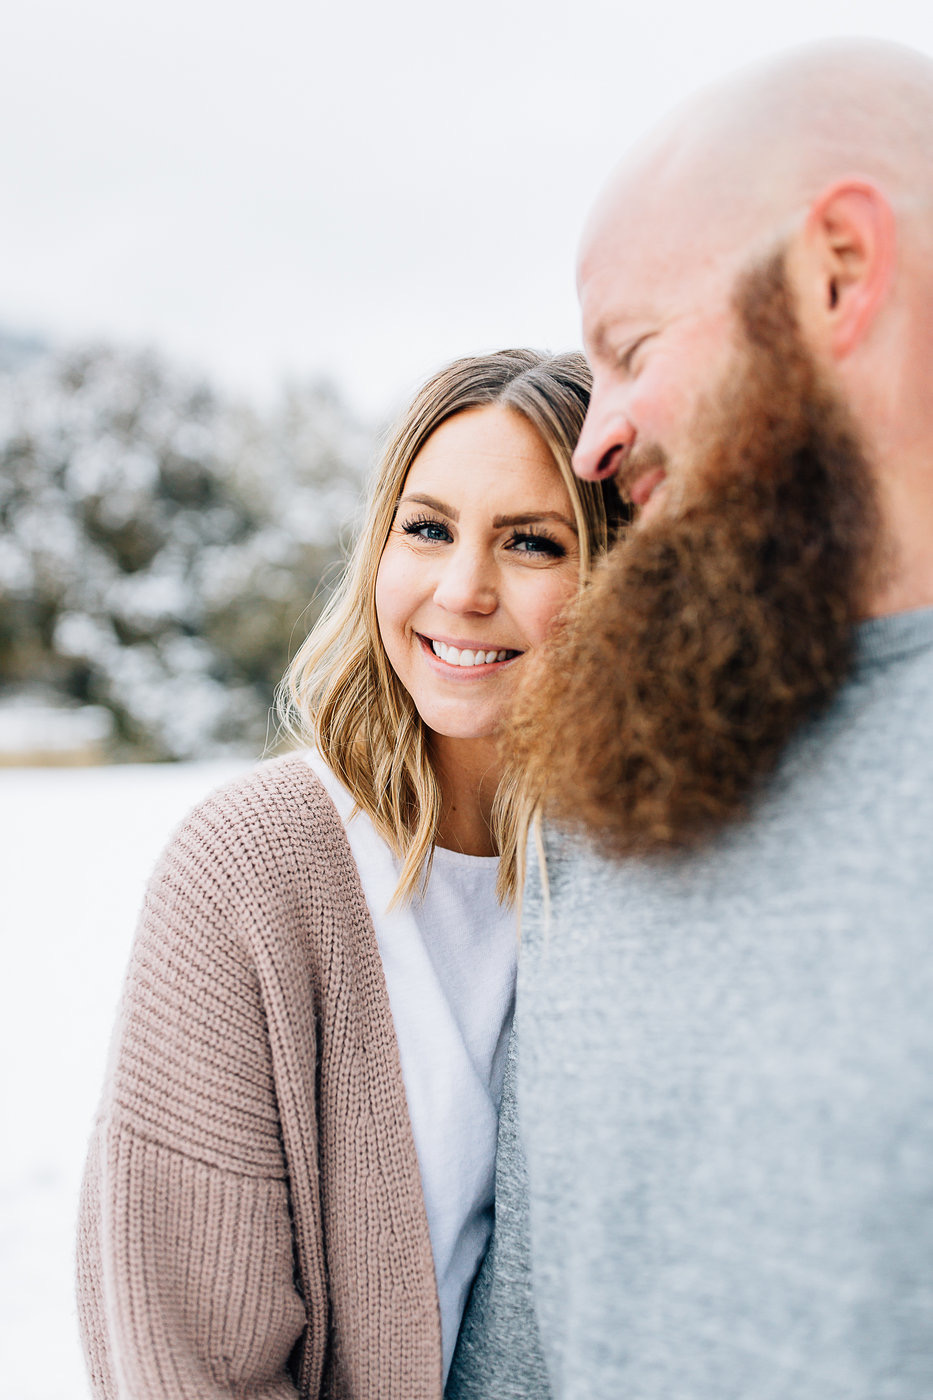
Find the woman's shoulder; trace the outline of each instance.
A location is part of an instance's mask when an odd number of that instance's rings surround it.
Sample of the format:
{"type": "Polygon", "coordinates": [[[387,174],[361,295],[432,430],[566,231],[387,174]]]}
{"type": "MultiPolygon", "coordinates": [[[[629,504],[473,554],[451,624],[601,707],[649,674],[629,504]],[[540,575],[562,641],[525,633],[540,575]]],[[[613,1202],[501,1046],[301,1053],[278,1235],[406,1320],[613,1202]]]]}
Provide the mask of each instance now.
{"type": "Polygon", "coordinates": [[[220,846],[240,847],[251,842],[281,844],[286,835],[292,840],[305,841],[343,829],[340,819],[323,785],[311,766],[306,753],[296,751],[260,763],[252,770],[214,790],[192,809],[181,828],[203,827],[214,832],[220,846]]]}
{"type": "Polygon", "coordinates": [[[339,898],[326,872],[327,854],[342,836],[338,817],[301,754],[267,762],[204,798],[175,832],[149,882],[128,968],[106,1103],[118,1106],[122,1119],[151,1142],[248,1175],[276,1175],[282,1172],[280,1132],[269,1038],[304,1026],[304,1041],[315,1043],[308,1021],[322,985],[323,934],[335,921],[326,917],[339,898]]]}
{"type": "Polygon", "coordinates": [[[147,886],[130,968],[130,989],[152,981],[155,968],[167,969],[163,979],[187,1005],[204,999],[203,986],[222,986],[240,1007],[256,1002],[258,984],[268,975],[276,985],[295,984],[296,968],[305,969],[297,981],[303,986],[323,984],[327,953],[337,939],[367,938],[368,916],[356,868],[339,815],[301,753],[262,763],[251,772],[218,789],[196,806],[170,839],[147,886]]]}
{"type": "Polygon", "coordinates": [[[322,783],[312,767],[310,750],[294,750],[274,758],[258,762],[252,769],[214,789],[194,810],[220,803],[239,813],[272,811],[278,813],[291,810],[296,802],[303,806],[308,804],[315,809],[323,804],[325,810],[330,807],[322,783]]]}
{"type": "Polygon", "coordinates": [[[323,786],[301,751],[258,764],[254,770],[220,787],[197,804],[174,833],[157,868],[156,878],[207,885],[218,897],[231,890],[283,890],[298,877],[314,876],[319,885],[331,873],[352,869],[353,863],[340,817],[323,786]]]}

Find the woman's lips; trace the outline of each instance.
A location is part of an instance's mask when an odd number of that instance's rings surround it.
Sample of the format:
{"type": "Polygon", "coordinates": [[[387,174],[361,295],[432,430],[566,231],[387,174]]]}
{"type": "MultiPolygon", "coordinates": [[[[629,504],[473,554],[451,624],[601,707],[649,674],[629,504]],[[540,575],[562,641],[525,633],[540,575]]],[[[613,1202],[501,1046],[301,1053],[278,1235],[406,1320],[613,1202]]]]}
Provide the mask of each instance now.
{"type": "Polygon", "coordinates": [[[460,646],[418,634],[422,646],[432,657],[447,669],[455,671],[484,669],[488,670],[507,663],[522,654],[519,650],[481,643],[464,643],[460,646]]]}

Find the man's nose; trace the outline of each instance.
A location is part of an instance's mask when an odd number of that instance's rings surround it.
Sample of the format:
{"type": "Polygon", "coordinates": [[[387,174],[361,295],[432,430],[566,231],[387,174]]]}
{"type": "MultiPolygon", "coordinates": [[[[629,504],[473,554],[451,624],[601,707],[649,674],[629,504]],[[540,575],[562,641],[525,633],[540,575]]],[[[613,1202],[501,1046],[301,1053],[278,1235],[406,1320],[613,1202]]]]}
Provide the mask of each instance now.
{"type": "Polygon", "coordinates": [[[472,549],[462,544],[450,553],[444,563],[434,594],[435,602],[445,610],[454,613],[477,613],[488,616],[497,606],[494,566],[485,551],[472,549]]]}
{"type": "Polygon", "coordinates": [[[580,478],[588,480],[600,480],[611,476],[618,470],[622,460],[634,442],[635,432],[627,417],[616,408],[605,404],[594,395],[591,400],[573,457],[573,469],[580,478]]]}

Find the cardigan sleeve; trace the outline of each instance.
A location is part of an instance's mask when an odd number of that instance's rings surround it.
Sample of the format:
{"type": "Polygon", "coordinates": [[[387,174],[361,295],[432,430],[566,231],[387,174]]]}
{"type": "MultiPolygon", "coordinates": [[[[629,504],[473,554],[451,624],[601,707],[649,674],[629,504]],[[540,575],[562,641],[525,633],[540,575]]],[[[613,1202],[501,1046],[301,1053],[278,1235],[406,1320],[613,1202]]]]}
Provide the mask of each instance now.
{"type": "Polygon", "coordinates": [[[292,1400],[298,1395],[288,1363],[310,1323],[326,1327],[326,1318],[311,1318],[296,1275],[287,1175],[263,989],[253,949],[258,919],[246,893],[255,881],[252,844],[225,830],[217,810],[207,804],[181,831],[152,879],[131,959],[100,1112],[89,1155],[82,1197],[78,1247],[79,1316],[94,1395],[109,1400],[221,1400],[248,1394],[255,1400],[292,1400]]]}
{"type": "Polygon", "coordinates": [[[305,1325],[304,1309],[293,1283],[290,1229],[285,1184],[224,1172],[142,1139],[132,1131],[109,1124],[93,1142],[83,1191],[79,1257],[80,1314],[93,1394],[125,1400],[225,1400],[247,1394],[259,1400],[294,1400],[297,1394],[287,1363],[305,1325]]]}

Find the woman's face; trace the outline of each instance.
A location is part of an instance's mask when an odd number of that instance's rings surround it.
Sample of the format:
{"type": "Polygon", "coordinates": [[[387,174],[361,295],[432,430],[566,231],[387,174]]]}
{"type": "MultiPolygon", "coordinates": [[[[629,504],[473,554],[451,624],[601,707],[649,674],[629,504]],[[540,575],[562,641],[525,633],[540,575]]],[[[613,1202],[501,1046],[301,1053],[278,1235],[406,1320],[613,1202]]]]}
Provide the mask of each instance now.
{"type": "Polygon", "coordinates": [[[435,430],[411,464],[377,574],[375,600],[380,633],[392,667],[410,695],[424,723],[434,735],[449,741],[494,741],[508,715],[528,654],[541,644],[560,609],[576,591],[579,574],[579,547],[569,494],[547,446],[525,417],[509,408],[490,406],[462,411],[435,430]]]}

